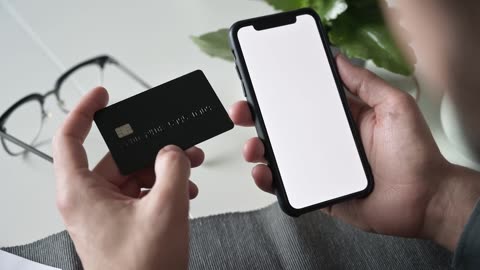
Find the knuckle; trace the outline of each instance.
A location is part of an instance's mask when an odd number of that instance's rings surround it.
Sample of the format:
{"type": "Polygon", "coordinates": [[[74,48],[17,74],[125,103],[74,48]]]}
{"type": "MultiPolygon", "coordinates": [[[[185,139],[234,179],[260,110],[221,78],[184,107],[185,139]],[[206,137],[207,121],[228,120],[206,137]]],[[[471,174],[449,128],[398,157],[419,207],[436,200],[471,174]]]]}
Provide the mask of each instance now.
{"type": "Polygon", "coordinates": [[[411,108],[411,107],[416,105],[415,99],[410,95],[409,94],[402,91],[397,91],[397,93],[391,97],[392,102],[396,108],[401,109],[401,110],[411,108]]]}
{"type": "Polygon", "coordinates": [[[379,78],[372,72],[366,69],[363,69],[362,71],[360,84],[359,85],[359,89],[364,91],[369,89],[371,85],[371,83],[377,79],[379,78]]]}
{"type": "Polygon", "coordinates": [[[62,215],[63,216],[65,216],[72,212],[74,208],[75,203],[74,203],[71,195],[70,192],[66,191],[61,191],[63,192],[57,192],[56,200],[56,204],[57,208],[62,215]]]}
{"type": "Polygon", "coordinates": [[[375,74],[371,71],[367,69],[363,69],[363,74],[364,80],[368,82],[373,80],[377,78],[377,75],[375,74]]]}

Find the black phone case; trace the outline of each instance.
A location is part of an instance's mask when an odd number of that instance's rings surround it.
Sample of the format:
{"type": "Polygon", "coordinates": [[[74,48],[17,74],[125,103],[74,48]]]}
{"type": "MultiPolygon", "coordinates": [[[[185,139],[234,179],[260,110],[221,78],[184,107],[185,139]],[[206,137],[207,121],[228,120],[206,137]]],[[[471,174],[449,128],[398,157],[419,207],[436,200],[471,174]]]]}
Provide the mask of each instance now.
{"type": "Polygon", "coordinates": [[[373,189],[374,181],[370,166],[366,157],[365,152],[347,102],[346,96],[343,90],[343,85],[340,79],[333,56],[330,50],[326,33],[321,23],[320,18],[316,12],[309,8],[305,8],[296,10],[239,21],[231,26],[229,36],[230,45],[234,54],[237,71],[243,86],[244,93],[252,113],[258,135],[265,145],[265,155],[273,176],[274,186],[280,207],[288,215],[296,217],[308,212],[321,208],[346,200],[353,198],[363,197],[369,194],[373,189]],[[242,27],[253,25],[257,30],[261,30],[280,26],[295,23],[297,16],[306,14],[315,18],[321,38],[325,52],[326,51],[330,66],[333,73],[342,102],[362,163],[368,181],[368,185],[364,190],[300,209],[293,208],[289,202],[276,161],[269,138],[251,81],[243,54],[241,50],[237,34],[242,27]]]}

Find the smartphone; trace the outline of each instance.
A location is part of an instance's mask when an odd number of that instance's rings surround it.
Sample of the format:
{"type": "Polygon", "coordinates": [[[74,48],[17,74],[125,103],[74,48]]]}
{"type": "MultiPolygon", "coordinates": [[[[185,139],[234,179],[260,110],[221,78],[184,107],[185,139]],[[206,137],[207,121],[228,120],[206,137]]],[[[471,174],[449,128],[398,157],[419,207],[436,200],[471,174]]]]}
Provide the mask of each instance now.
{"type": "Polygon", "coordinates": [[[368,195],[373,188],[373,177],[357,130],[349,109],[346,96],[329,45],[326,33],[316,12],[307,8],[237,22],[230,29],[229,38],[235,59],[236,65],[250,109],[253,115],[258,135],[265,145],[266,158],[273,175],[275,191],[282,210],[291,216],[295,216],[345,200],[368,195]]]}

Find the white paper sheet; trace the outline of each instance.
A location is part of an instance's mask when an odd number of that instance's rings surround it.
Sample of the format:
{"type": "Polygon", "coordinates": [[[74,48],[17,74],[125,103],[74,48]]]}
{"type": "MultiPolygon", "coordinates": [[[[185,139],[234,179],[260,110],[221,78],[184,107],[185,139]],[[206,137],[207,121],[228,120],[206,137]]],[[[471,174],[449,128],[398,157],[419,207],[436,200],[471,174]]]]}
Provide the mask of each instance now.
{"type": "Polygon", "coordinates": [[[61,270],[58,268],[56,268],[40,264],[23,258],[0,250],[0,269],[3,270],[61,270]]]}

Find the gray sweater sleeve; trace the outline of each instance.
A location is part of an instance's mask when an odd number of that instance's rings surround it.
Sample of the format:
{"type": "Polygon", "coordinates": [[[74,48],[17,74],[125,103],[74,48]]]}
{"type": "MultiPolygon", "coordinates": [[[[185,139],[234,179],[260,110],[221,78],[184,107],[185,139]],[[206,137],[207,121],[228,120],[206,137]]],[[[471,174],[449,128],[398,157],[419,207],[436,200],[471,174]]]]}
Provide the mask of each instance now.
{"type": "Polygon", "coordinates": [[[454,256],[453,261],[453,266],[457,269],[480,269],[480,201],[478,201],[469,220],[466,225],[458,243],[454,256]]]}

